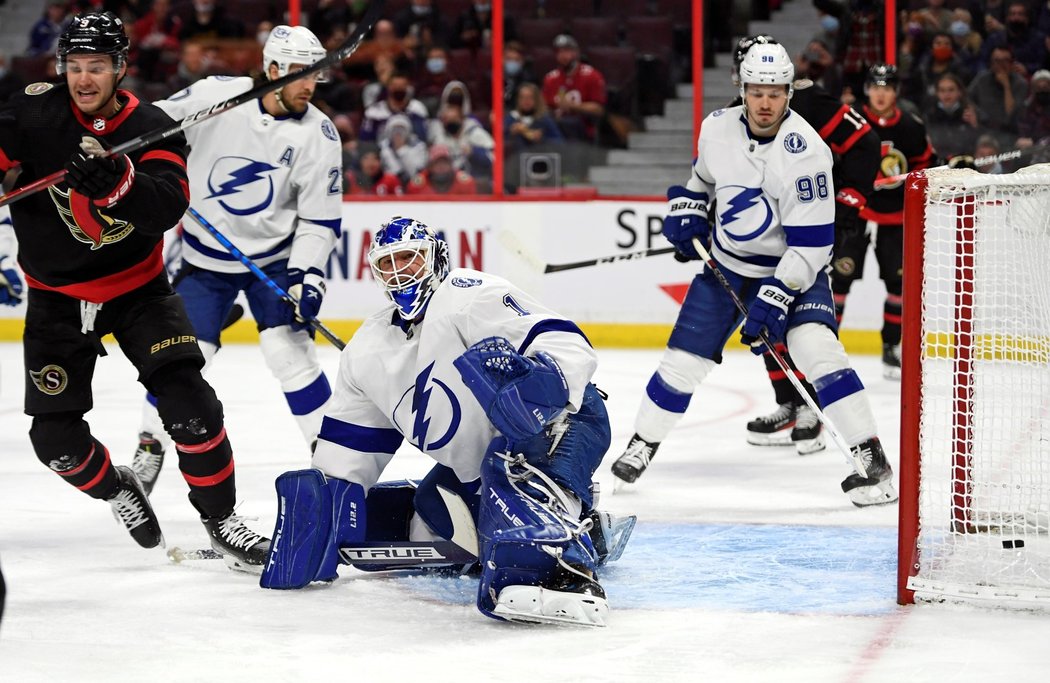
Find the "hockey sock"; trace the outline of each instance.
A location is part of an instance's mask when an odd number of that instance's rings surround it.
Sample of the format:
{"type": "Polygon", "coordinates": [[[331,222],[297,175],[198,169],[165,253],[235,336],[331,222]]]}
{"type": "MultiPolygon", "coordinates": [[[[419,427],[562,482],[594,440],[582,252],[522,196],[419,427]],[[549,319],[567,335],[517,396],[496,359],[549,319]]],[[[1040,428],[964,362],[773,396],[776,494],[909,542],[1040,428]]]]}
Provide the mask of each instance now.
{"type": "Polygon", "coordinates": [[[901,339],[902,307],[902,298],[900,293],[888,293],[884,305],[882,336],[883,343],[894,346],[900,343],[901,339]]]}
{"type": "Polygon", "coordinates": [[[30,433],[30,438],[38,458],[47,466],[76,488],[97,499],[105,499],[112,495],[118,484],[108,451],[99,441],[90,435],[87,424],[78,413],[60,413],[34,417],[30,433]]]}

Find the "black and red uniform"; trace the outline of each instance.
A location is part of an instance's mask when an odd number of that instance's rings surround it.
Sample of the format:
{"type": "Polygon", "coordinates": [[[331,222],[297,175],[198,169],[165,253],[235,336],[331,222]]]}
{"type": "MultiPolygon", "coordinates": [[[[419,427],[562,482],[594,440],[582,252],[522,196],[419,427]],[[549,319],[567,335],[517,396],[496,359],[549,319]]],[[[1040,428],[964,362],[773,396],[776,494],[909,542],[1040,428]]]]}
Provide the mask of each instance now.
{"type": "MultiPolygon", "coordinates": [[[[878,226],[875,247],[881,277],[887,290],[882,331],[883,345],[895,346],[901,342],[901,312],[904,184],[902,180],[893,184],[876,187],[859,214],[863,220],[875,222],[878,226]]],[[[865,105],[862,112],[880,139],[880,158],[877,179],[900,175],[930,167],[933,151],[926,134],[925,126],[920,118],[895,108],[888,117],[880,117],[865,105]]],[[[863,229],[836,243],[832,284],[837,310],[840,317],[852,282],[861,276],[870,239],[863,229]]]]}
{"type": "MultiPolygon", "coordinates": [[[[105,353],[99,339],[110,332],[139,373],[139,381],[157,396],[160,413],[179,450],[179,466],[191,489],[190,499],[203,515],[214,518],[232,510],[235,500],[232,452],[223,425],[222,406],[199,372],[204,362],[180,299],[171,291],[162,260],[163,233],[178,223],[190,200],[186,175],[186,140],[180,133],[129,154],[130,165],[120,183],[129,189],[114,203],[90,199],[62,182],[9,205],[29,294],[24,336],[26,376],[25,412],[34,417],[30,435],[38,458],[72,485],[96,498],[107,499],[118,485],[107,449],[92,436],[83,416],[92,406],[91,382],[97,356],[105,353]]],[[[118,90],[119,111],[108,119],[88,117],[75,106],[64,81],[31,84],[0,109],[0,173],[19,168],[15,189],[58,171],[79,151],[83,136],[92,136],[109,148],[173,123],[166,113],[126,91],[118,90]]]]}

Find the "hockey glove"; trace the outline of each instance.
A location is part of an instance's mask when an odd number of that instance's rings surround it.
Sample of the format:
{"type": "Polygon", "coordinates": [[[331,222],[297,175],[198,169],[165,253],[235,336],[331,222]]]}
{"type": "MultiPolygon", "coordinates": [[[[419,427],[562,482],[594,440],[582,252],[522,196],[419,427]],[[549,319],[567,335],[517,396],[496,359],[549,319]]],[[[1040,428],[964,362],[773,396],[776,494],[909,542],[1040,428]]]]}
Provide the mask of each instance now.
{"type": "Polygon", "coordinates": [[[692,242],[694,236],[706,244],[710,238],[710,228],[707,217],[708,209],[707,203],[708,197],[706,193],[692,191],[682,186],[672,186],[667,190],[668,210],[663,222],[663,234],[679,253],[691,260],[700,260],[700,256],[692,242]]]}
{"type": "Polygon", "coordinates": [[[81,151],[76,153],[66,165],[66,182],[69,187],[94,200],[95,205],[101,207],[111,207],[129,192],[134,182],[135,173],[133,164],[126,155],[104,157],[105,149],[97,139],[85,136],[81,144],[81,151]]]}
{"type": "Polygon", "coordinates": [[[755,299],[750,305],[747,316],[743,324],[741,341],[750,346],[753,353],[759,356],[768,349],[759,338],[763,329],[765,330],[769,341],[775,344],[784,340],[787,326],[789,308],[798,292],[791,289],[786,285],[772,276],[764,280],[755,299]]]}
{"type": "Polygon", "coordinates": [[[23,283],[18,271],[15,266],[13,259],[9,256],[2,256],[0,259],[0,304],[10,306],[15,306],[20,303],[23,290],[23,283]]]}
{"type": "Polygon", "coordinates": [[[323,274],[319,269],[311,268],[305,271],[298,268],[292,268],[288,270],[289,284],[288,293],[296,303],[290,323],[293,330],[309,329],[311,321],[317,318],[326,290],[323,274]]]}
{"type": "Polygon", "coordinates": [[[476,343],[453,361],[464,383],[472,392],[497,430],[513,443],[538,435],[550,421],[564,410],[569,398],[567,383],[557,363],[545,352],[537,352],[536,358],[521,356],[506,338],[490,337],[476,343]]]}

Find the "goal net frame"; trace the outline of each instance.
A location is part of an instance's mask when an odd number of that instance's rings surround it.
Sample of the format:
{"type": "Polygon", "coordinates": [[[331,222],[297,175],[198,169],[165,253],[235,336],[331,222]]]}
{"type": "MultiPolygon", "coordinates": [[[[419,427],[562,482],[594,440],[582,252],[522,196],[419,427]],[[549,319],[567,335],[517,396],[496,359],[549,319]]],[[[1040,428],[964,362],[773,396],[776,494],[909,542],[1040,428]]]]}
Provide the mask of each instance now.
{"type": "MultiPolygon", "coordinates": [[[[985,414],[987,376],[998,372],[1009,376],[994,389],[996,397],[1010,391],[1011,373],[1035,374],[1037,384],[1050,374],[1050,336],[1026,330],[1011,335],[1010,325],[989,325],[978,307],[990,305],[987,290],[1002,286],[986,273],[996,267],[1003,271],[1004,254],[1024,243],[1024,236],[1004,245],[1019,222],[1042,243],[1050,244],[1050,164],[1042,164],[1004,175],[988,175],[961,169],[933,169],[911,173],[905,180],[899,518],[897,598],[900,605],[920,601],[973,603],[1006,608],[1050,609],[1050,545],[1047,506],[1050,496],[1050,465],[1043,465],[1039,423],[1019,438],[994,407],[985,414]],[[1002,455],[1010,438],[1020,455],[1002,455]],[[1037,460],[1033,470],[1016,464],[1021,459],[1037,460]],[[1027,217],[1035,208],[1040,212],[1030,223],[1027,217]],[[1000,476],[988,462],[1003,470],[1000,476]]],[[[1019,280],[1008,296],[1026,296],[1019,280]]],[[[1018,423],[1024,420],[1025,409],[1018,409],[1018,423]]]]}

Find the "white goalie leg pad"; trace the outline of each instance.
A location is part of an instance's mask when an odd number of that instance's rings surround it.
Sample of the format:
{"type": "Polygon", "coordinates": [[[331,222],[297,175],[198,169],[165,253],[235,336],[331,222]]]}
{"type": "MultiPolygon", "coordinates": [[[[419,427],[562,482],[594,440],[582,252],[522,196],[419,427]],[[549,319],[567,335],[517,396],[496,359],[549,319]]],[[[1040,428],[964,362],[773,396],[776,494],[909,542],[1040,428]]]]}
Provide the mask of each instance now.
{"type": "MultiPolygon", "coordinates": [[[[817,384],[819,379],[850,367],[849,359],[841,343],[830,329],[818,323],[808,323],[788,330],[787,342],[797,366],[813,384],[817,384]]],[[[876,436],[877,429],[875,419],[868,400],[866,391],[859,391],[825,406],[821,406],[822,410],[848,444],[858,444],[876,436]]]]}
{"type": "Polygon", "coordinates": [[[311,445],[318,435],[326,404],[332,393],[318,360],[314,341],[305,330],[293,331],[290,326],[281,326],[260,331],[260,346],[270,371],[279,382],[298,425],[307,443],[311,445]]]}
{"type": "MultiPolygon", "coordinates": [[[[667,348],[656,371],[668,387],[683,394],[692,394],[716,365],[713,361],[676,348],[667,348]]],[[[684,415],[661,408],[646,395],[643,396],[635,423],[635,431],[644,441],[661,443],[684,415]]]]}

